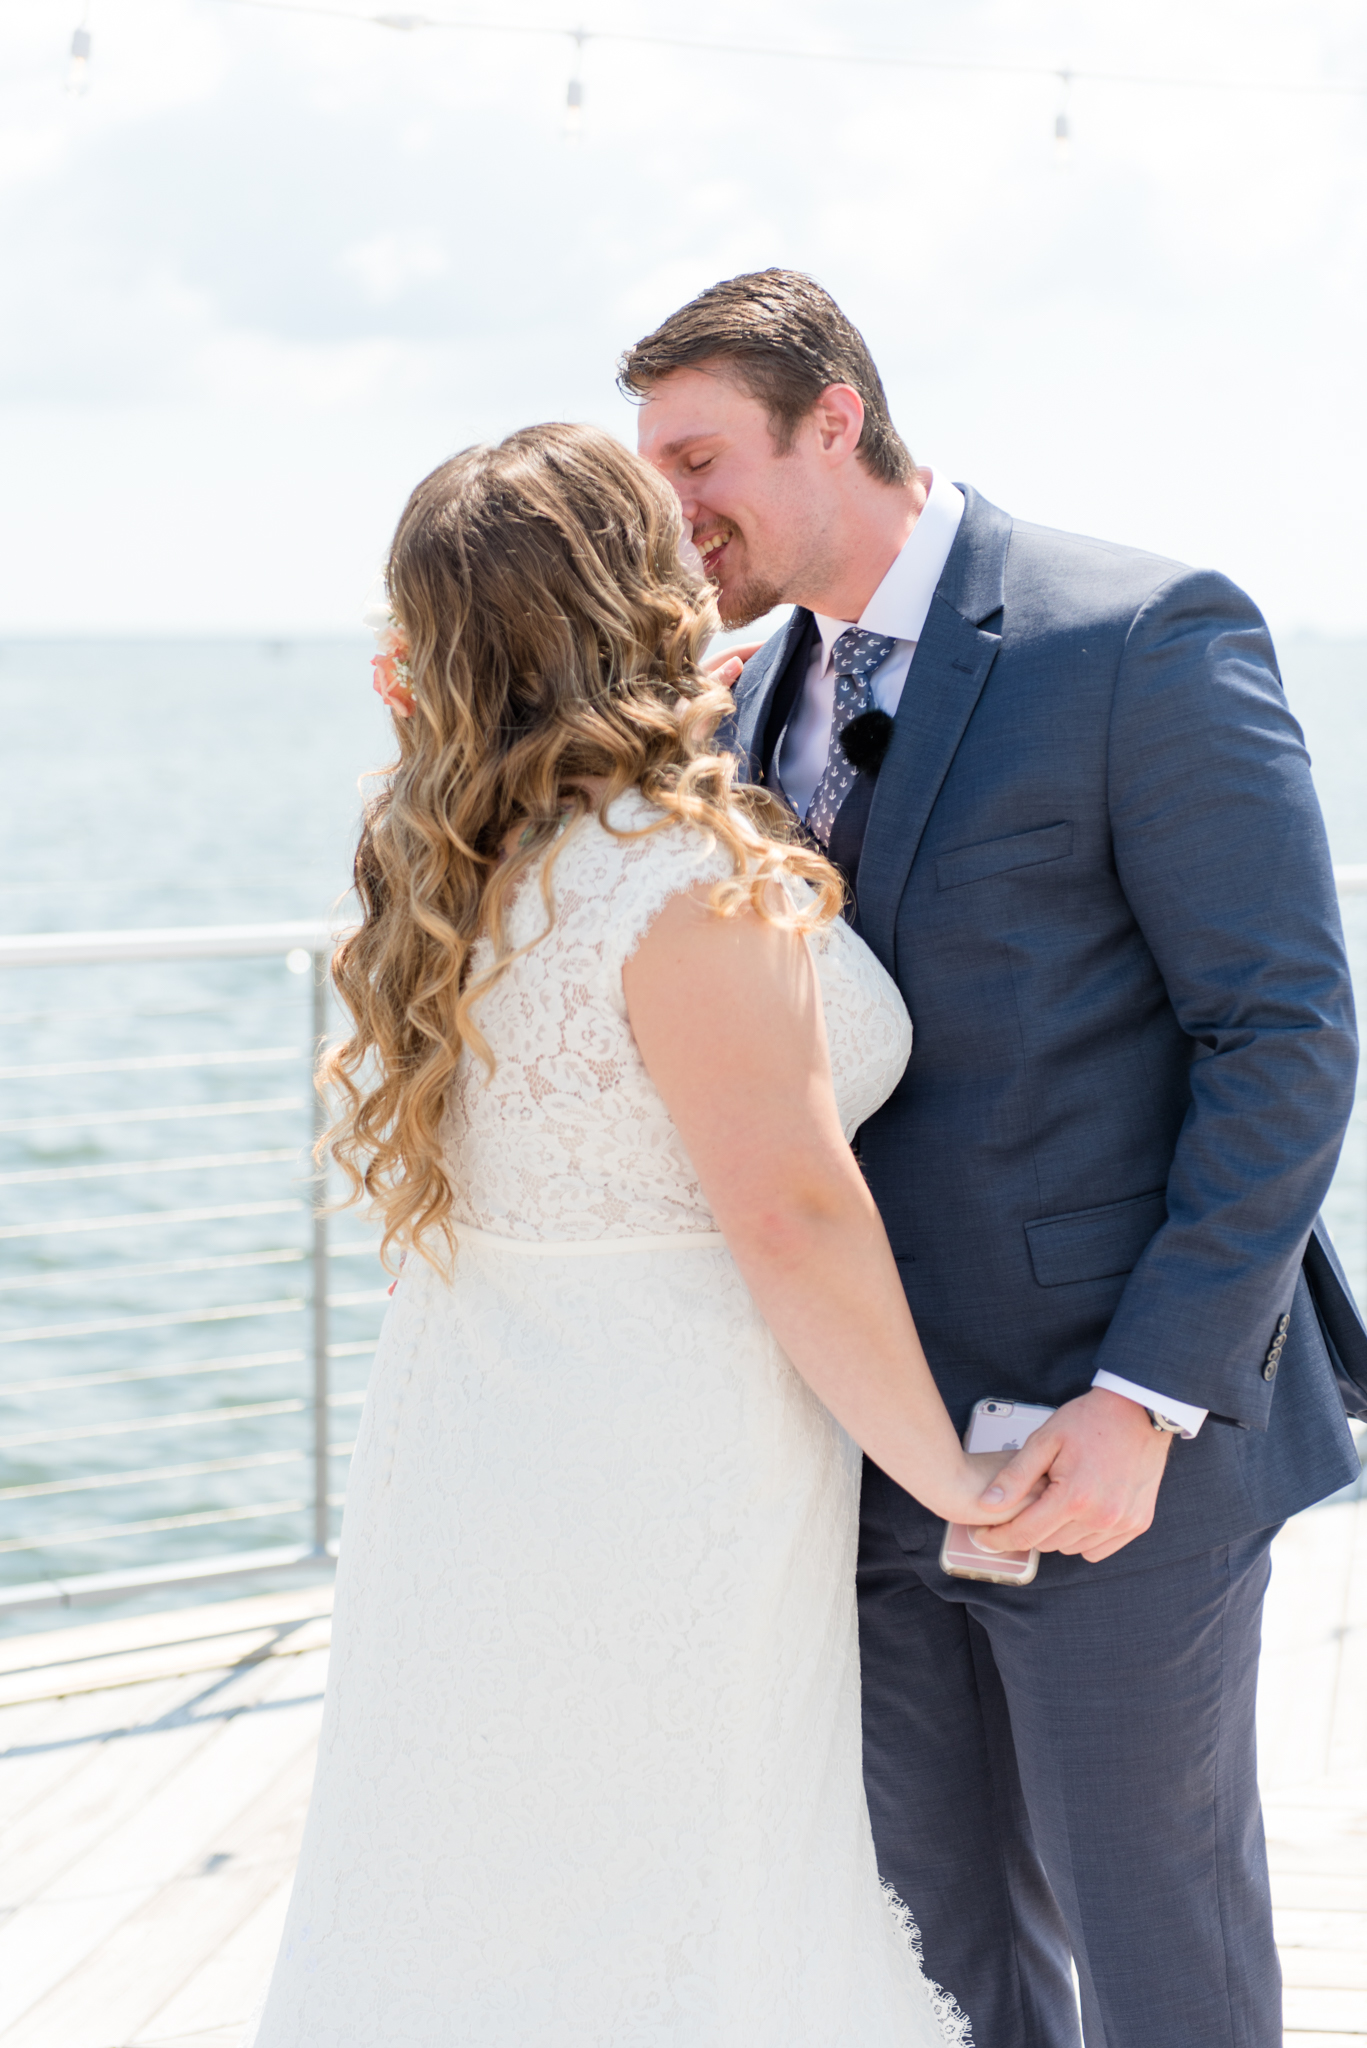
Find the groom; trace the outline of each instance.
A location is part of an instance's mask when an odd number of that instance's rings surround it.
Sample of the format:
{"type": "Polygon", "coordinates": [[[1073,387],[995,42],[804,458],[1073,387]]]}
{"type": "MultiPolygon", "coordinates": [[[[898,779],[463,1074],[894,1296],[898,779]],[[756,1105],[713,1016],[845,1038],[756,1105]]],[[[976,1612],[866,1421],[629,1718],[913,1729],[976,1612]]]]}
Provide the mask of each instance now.
{"type": "Polygon", "coordinates": [[[1280,1988],[1255,1771],[1254,1708],[1261,1606],[1276,1527],[1359,1470],[1344,1410],[1367,1415],[1367,1338],[1318,1217],[1352,1104],[1356,1052],[1352,1005],[1328,852],[1300,732],[1286,704],[1265,624],[1251,601],[1219,574],[1025,524],[909,458],[861,335],[806,276],[774,269],[706,290],[623,357],[622,386],[641,402],[640,449],[677,491],[730,626],[791,602],[794,614],[749,662],[736,692],[735,742],[753,778],[783,796],[848,877],[858,929],[902,988],[916,1031],[906,1079],[860,1133],[859,1150],[939,1386],[960,1428],[977,1399],[995,1396],[1056,1409],[1027,1452],[1049,1471],[1045,1494],[991,1541],[1044,1552],[1035,1584],[1015,1588],[945,1576],[930,1514],[866,1463],[859,1574],[867,1788],[882,1872],[918,1917],[928,1970],[968,2009],[981,2048],[1073,2048],[1079,2038],[1069,1958],[1077,1965],[1086,2048],[1281,2048],[1280,1988]]]}

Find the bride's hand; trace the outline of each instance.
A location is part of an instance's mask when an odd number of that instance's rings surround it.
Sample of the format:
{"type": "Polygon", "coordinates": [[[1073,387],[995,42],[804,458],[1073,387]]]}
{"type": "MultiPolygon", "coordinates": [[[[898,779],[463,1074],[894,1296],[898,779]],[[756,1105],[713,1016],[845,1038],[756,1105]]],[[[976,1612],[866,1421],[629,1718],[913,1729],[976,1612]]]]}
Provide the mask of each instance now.
{"type": "Polygon", "coordinates": [[[739,678],[745,663],[755,654],[764,643],[756,641],[712,656],[702,664],[704,672],[713,676],[728,687],[733,687],[739,678]]]}
{"type": "Polygon", "coordinates": [[[945,1520],[982,1528],[1007,1521],[1041,1496],[1047,1485],[1045,1477],[1032,1478],[1024,1471],[1004,1480],[1001,1475],[1013,1461],[1012,1451],[966,1453],[960,1450],[957,1470],[946,1489],[952,1505],[950,1513],[936,1505],[945,1520]]]}

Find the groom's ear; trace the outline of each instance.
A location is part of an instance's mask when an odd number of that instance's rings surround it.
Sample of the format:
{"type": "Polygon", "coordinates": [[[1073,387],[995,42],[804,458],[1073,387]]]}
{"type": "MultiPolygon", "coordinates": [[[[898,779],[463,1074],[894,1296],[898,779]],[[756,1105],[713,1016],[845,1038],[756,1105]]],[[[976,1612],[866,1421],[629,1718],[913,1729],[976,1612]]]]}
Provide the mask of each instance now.
{"type": "Polygon", "coordinates": [[[833,384],[826,387],[812,409],[811,418],[822,452],[838,460],[852,459],[860,443],[865,419],[864,403],[858,392],[849,384],[833,384]]]}

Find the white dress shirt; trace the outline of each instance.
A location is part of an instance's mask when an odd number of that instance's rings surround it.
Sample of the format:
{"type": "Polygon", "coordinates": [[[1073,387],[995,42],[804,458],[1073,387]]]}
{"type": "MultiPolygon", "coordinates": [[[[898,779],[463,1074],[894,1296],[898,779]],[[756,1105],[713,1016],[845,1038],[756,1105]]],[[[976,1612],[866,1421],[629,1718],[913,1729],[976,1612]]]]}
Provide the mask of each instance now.
{"type": "Polygon", "coordinates": [[[841,620],[815,614],[820,639],[812,654],[804,686],[779,743],[778,754],[779,779],[791,805],[804,818],[825,769],[833,713],[836,676],[831,653],[837,637],[851,624],[893,638],[897,644],[870,679],[874,705],[891,715],[896,711],[919,637],[963,515],[965,500],[953,484],[932,477],[929,495],[915,526],[858,620],[841,620]]]}
{"type": "MultiPolygon", "coordinates": [[[[874,705],[892,716],[899,704],[936,587],[943,572],[966,506],[963,496],[952,483],[932,476],[928,498],[910,535],[857,621],[814,615],[820,638],[812,653],[804,685],[779,742],[777,765],[783,791],[799,816],[805,816],[824,772],[829,749],[836,680],[832,651],[839,634],[852,625],[893,638],[896,644],[870,679],[874,705]]],[[[1182,1424],[1181,1435],[1194,1438],[1209,1412],[1100,1369],[1092,1382],[1182,1424]]]]}

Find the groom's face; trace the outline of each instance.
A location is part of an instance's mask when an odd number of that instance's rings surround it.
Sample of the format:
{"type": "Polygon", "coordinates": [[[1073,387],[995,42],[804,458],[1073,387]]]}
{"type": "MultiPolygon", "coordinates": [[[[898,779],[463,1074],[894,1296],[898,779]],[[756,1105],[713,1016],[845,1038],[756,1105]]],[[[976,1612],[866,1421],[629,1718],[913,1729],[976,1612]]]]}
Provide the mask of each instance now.
{"type": "Polygon", "coordinates": [[[789,450],[778,453],[766,406],[719,370],[681,369],[661,378],[642,406],[639,417],[638,452],[676,489],[708,575],[716,586],[720,617],[727,627],[745,626],[788,599],[818,543],[824,507],[824,473],[810,458],[809,435],[800,427],[789,450]]]}

